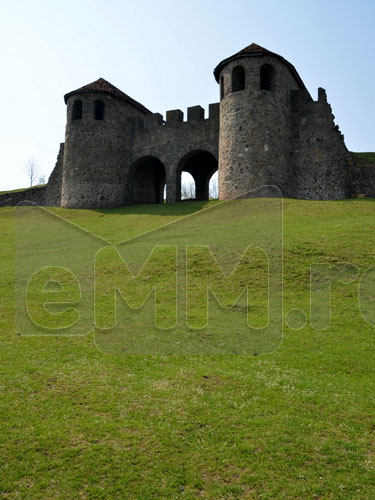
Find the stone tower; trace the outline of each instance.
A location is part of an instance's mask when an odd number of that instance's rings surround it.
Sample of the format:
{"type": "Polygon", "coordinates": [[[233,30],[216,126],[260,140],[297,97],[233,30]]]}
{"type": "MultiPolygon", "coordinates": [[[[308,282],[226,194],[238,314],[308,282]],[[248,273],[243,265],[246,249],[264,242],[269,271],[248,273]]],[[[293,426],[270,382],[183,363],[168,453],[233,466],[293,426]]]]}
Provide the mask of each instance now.
{"type": "Polygon", "coordinates": [[[105,80],[100,79],[79,89],[66,94],[64,98],[67,105],[67,120],[64,153],[63,175],[61,195],[61,206],[68,208],[106,208],[125,204],[126,190],[125,174],[128,152],[130,150],[134,128],[138,121],[150,114],[149,110],[105,80]]]}
{"type": "Polygon", "coordinates": [[[317,102],[313,100],[293,65],[279,55],[254,43],[221,62],[214,70],[215,77],[220,86],[219,178],[219,198],[226,199],[241,196],[261,186],[274,185],[280,190],[283,196],[312,199],[339,199],[348,196],[348,155],[343,136],[334,122],[334,117],[324,89],[319,89],[317,102]]]}
{"type": "Polygon", "coordinates": [[[292,137],[291,120],[291,109],[292,91],[306,88],[293,66],[283,58],[255,44],[252,44],[236,54],[222,61],[214,70],[215,77],[220,86],[220,124],[219,147],[219,191],[221,200],[246,194],[249,190],[265,185],[276,185],[286,197],[291,194],[290,175],[291,177],[290,146],[292,137]]]}

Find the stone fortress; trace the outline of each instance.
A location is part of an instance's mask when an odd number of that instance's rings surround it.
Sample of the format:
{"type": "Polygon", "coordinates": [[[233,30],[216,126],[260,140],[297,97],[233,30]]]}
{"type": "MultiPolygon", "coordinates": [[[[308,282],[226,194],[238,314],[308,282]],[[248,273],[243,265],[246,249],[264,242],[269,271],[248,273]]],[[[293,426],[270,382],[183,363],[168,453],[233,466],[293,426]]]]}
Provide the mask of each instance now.
{"type": "Polygon", "coordinates": [[[187,108],[187,121],[180,109],[167,111],[165,121],[160,113],[154,113],[102,78],[65,95],[67,118],[65,143],[61,144],[56,165],[46,185],[0,196],[0,205],[11,205],[26,199],[41,205],[71,208],[107,208],[131,204],[162,203],[165,185],[167,202],[178,202],[181,198],[181,172],[189,172],[195,180],[197,200],[208,200],[209,180],[218,169],[219,200],[246,195],[248,191],[264,185],[276,185],[284,197],[318,200],[334,200],[360,194],[375,196],[375,168],[371,166],[357,166],[354,157],[346,148],[343,136],[335,122],[324,88],[319,88],[317,101],[313,100],[293,65],[279,55],[253,44],[219,63],[213,72],[220,89],[220,102],[209,105],[208,118],[200,105],[187,108]]]}

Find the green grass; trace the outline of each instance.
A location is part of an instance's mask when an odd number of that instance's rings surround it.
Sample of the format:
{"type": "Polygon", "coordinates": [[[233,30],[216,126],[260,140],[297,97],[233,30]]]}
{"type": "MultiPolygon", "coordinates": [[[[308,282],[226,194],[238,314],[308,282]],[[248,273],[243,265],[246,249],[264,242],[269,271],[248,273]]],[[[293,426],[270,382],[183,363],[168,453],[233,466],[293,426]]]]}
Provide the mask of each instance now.
{"type": "MultiPolygon", "coordinates": [[[[0,294],[0,498],[25,499],[198,499],[328,499],[369,500],[375,498],[375,366],[374,329],[364,321],[359,312],[357,302],[358,279],[350,285],[338,284],[333,285],[331,327],[323,332],[307,326],[296,331],[285,326],[283,342],[275,353],[257,355],[131,355],[103,352],[96,347],[93,334],[78,338],[26,337],[14,335],[14,208],[1,208],[0,213],[1,249],[0,294]]],[[[360,275],[374,263],[374,200],[363,199],[332,202],[284,201],[284,316],[294,307],[308,312],[309,294],[309,266],[316,261],[333,264],[343,261],[359,266],[360,275]]],[[[57,213],[103,238],[118,243],[200,210],[216,202],[193,202],[174,205],[146,206],[97,211],[52,209],[57,213]]],[[[240,217],[232,222],[231,236],[234,240],[241,235],[240,217]]],[[[208,236],[215,234],[215,223],[206,228],[208,236]]]]}
{"type": "Polygon", "coordinates": [[[351,153],[353,154],[355,158],[356,164],[360,166],[365,165],[375,165],[375,152],[361,152],[359,153],[351,153]]]}

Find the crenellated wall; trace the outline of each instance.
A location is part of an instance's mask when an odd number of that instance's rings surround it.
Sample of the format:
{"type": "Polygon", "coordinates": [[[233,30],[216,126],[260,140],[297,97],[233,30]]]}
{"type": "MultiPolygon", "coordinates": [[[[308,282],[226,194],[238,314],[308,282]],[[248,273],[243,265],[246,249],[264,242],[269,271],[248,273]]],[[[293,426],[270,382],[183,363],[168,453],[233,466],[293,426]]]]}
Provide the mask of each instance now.
{"type": "Polygon", "coordinates": [[[219,103],[209,104],[209,115],[206,119],[204,110],[200,105],[187,108],[187,120],[184,122],[184,114],[180,109],[167,111],[165,122],[160,114],[156,113],[146,117],[142,126],[135,130],[129,153],[129,162],[128,179],[126,195],[126,202],[132,203],[132,189],[134,170],[141,159],[150,157],[158,159],[164,165],[166,174],[167,196],[167,202],[175,202],[179,200],[181,172],[192,154],[197,156],[202,152],[209,153],[216,161],[216,166],[203,167],[199,170],[205,178],[212,175],[212,171],[217,169],[219,133],[219,103]]]}

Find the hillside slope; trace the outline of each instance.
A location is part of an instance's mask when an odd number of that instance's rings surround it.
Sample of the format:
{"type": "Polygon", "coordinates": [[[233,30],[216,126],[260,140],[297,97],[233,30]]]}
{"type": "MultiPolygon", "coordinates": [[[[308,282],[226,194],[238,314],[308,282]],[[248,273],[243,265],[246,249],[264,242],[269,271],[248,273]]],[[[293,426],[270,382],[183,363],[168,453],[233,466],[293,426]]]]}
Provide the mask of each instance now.
{"type": "MultiPolygon", "coordinates": [[[[0,208],[1,252],[0,285],[0,494],[2,498],[43,499],[47,498],[208,499],[234,498],[259,499],[372,499],[375,495],[375,368],[374,329],[362,316],[358,306],[358,281],[375,262],[374,200],[359,199],[333,202],[284,200],[284,290],[284,338],[278,349],[271,354],[200,354],[148,355],[98,350],[93,333],[80,337],[27,337],[14,334],[14,265],[15,259],[14,208],[0,208]],[[316,262],[334,265],[344,261],[357,267],[359,275],[349,284],[336,282],[332,285],[330,326],[323,331],[309,325],[310,291],[310,266],[316,262]],[[296,331],[288,327],[303,325],[299,313],[287,316],[292,309],[303,310],[307,318],[306,325],[296,331]]],[[[138,206],[98,211],[53,209],[54,213],[110,242],[119,243],[214,205],[218,202],[187,202],[176,205],[138,206]]],[[[234,245],[245,227],[239,213],[228,228],[228,244],[234,245]]],[[[215,233],[217,225],[214,218],[206,228],[208,237],[215,233]]],[[[266,227],[270,216],[265,211],[258,221],[266,227]]],[[[373,306],[371,299],[366,304],[368,319],[373,306]]],[[[60,249],[69,251],[66,240],[60,249]]]]}

